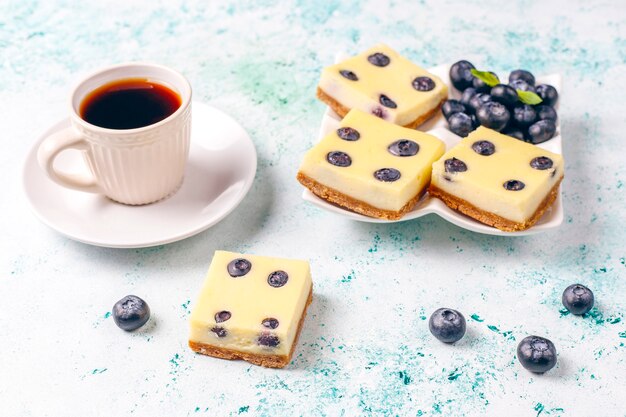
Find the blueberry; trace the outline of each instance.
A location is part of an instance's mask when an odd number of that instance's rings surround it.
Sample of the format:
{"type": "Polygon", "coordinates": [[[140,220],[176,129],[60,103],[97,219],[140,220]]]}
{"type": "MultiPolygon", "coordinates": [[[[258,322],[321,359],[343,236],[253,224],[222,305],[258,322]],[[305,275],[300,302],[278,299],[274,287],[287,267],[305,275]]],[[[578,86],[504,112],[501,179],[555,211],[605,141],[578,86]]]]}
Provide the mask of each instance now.
{"type": "Polygon", "coordinates": [[[538,373],[542,373],[551,369],[555,366],[557,359],[557,355],[555,346],[550,340],[537,336],[527,336],[518,344],[517,351],[517,356],[520,363],[524,368],[532,372],[538,373]]]}
{"type": "Polygon", "coordinates": [[[470,100],[467,109],[468,113],[476,113],[478,109],[487,103],[493,101],[491,95],[482,93],[476,93],[470,100]]]}
{"type": "Polygon", "coordinates": [[[542,156],[535,158],[531,160],[530,165],[533,168],[539,170],[544,170],[552,168],[553,164],[553,160],[548,157],[542,156]]]}
{"type": "Polygon", "coordinates": [[[378,52],[368,56],[368,60],[371,64],[379,67],[383,67],[387,66],[390,62],[390,58],[384,54],[378,52]]]}
{"type": "Polygon", "coordinates": [[[228,311],[221,311],[217,313],[216,313],[214,317],[215,318],[215,322],[218,323],[224,322],[230,319],[231,317],[231,313],[228,311]]]}
{"type": "MultiPolygon", "coordinates": [[[[477,92],[484,93],[488,93],[491,91],[491,87],[483,81],[480,79],[475,77],[472,81],[472,86],[477,92]]],[[[491,74],[497,78],[496,74],[492,72],[488,72],[491,74]]]]}
{"type": "Polygon", "coordinates": [[[277,288],[284,286],[287,283],[288,279],[288,275],[286,272],[281,270],[277,270],[269,274],[267,281],[270,286],[277,288]]]}
{"type": "Polygon", "coordinates": [[[513,112],[512,116],[513,120],[513,124],[522,129],[522,130],[532,124],[536,121],[537,115],[535,110],[532,106],[525,104],[518,104],[513,108],[513,112]]]}
{"type": "Polygon", "coordinates": [[[467,171],[467,166],[463,161],[453,157],[453,158],[445,160],[444,164],[446,172],[450,173],[463,172],[467,171]]]}
{"type": "Polygon", "coordinates": [[[528,84],[528,85],[533,86],[535,85],[535,79],[534,75],[530,72],[526,70],[519,69],[511,72],[509,76],[509,84],[513,83],[513,82],[518,80],[522,80],[528,84]]]}
{"type": "Polygon", "coordinates": [[[347,70],[340,70],[339,72],[343,77],[352,81],[358,81],[358,77],[357,76],[354,72],[347,70]]]}
{"type": "Polygon", "coordinates": [[[381,107],[375,107],[371,112],[373,115],[383,119],[385,119],[386,115],[386,114],[385,110],[381,107]]]}
{"type": "Polygon", "coordinates": [[[374,172],[374,177],[378,180],[384,182],[392,182],[396,181],[401,178],[401,173],[397,169],[391,168],[383,168],[374,172]]]}
{"type": "Polygon", "coordinates": [[[489,156],[495,153],[495,146],[492,142],[485,140],[479,140],[481,141],[477,141],[472,144],[472,149],[477,153],[484,156],[489,156]]]}
{"type": "Polygon", "coordinates": [[[472,122],[472,126],[473,130],[474,130],[480,126],[480,123],[475,114],[471,114],[470,117],[472,122]]]}
{"type": "Polygon", "coordinates": [[[524,133],[516,128],[506,128],[501,132],[504,134],[522,141],[524,141],[524,133]]]}
{"type": "Polygon", "coordinates": [[[535,107],[535,109],[538,121],[539,120],[553,120],[556,124],[558,117],[556,110],[552,107],[548,105],[539,105],[535,107]]]}
{"type": "Polygon", "coordinates": [[[257,344],[262,346],[271,347],[276,347],[280,344],[280,340],[277,336],[272,334],[268,332],[264,332],[259,335],[259,336],[257,340],[257,344]]]}
{"type": "Polygon", "coordinates": [[[581,284],[574,284],[567,287],[562,294],[562,302],[568,311],[575,315],[582,315],[589,312],[592,308],[594,304],[594,296],[592,290],[581,284]]]}
{"type": "Polygon", "coordinates": [[[467,107],[469,106],[471,98],[475,96],[477,93],[476,89],[472,87],[467,87],[463,92],[461,96],[460,102],[467,107]]]}
{"type": "Polygon", "coordinates": [[[439,340],[445,343],[453,343],[461,339],[464,335],[466,331],[466,322],[463,315],[459,312],[455,310],[447,308],[438,308],[431,316],[429,320],[429,328],[431,333],[439,340]]]}
{"type": "Polygon", "coordinates": [[[471,73],[471,69],[475,68],[471,63],[465,60],[461,60],[453,64],[450,69],[449,73],[450,79],[455,88],[462,91],[471,86],[474,77],[471,73]]]}
{"type": "Polygon", "coordinates": [[[226,329],[220,326],[215,326],[210,329],[218,338],[222,338],[226,337],[228,333],[226,329]]]}
{"type": "Polygon", "coordinates": [[[461,102],[457,100],[452,99],[444,102],[442,106],[442,114],[443,112],[445,118],[448,119],[452,114],[461,112],[465,112],[465,107],[461,102]]]}
{"type": "Polygon", "coordinates": [[[402,139],[392,143],[388,147],[388,151],[393,155],[402,157],[413,156],[417,154],[419,150],[419,146],[416,142],[406,139],[402,139]]]}
{"type": "Polygon", "coordinates": [[[545,84],[541,84],[536,87],[536,92],[542,100],[542,104],[550,106],[555,106],[558,100],[558,92],[553,86],[545,84]]]}
{"type": "Polygon", "coordinates": [[[510,119],[510,112],[503,104],[496,102],[489,102],[478,108],[476,115],[481,125],[499,131],[505,128],[510,119]]]}
{"type": "Polygon", "coordinates": [[[231,277],[240,277],[246,275],[251,269],[251,264],[248,260],[241,258],[232,261],[228,264],[227,269],[228,272],[231,277]]]}
{"type": "Polygon", "coordinates": [[[518,79],[516,80],[509,83],[509,84],[513,89],[517,90],[535,92],[535,87],[531,85],[522,79],[518,79]]]}
{"type": "Polygon", "coordinates": [[[360,138],[360,134],[357,130],[350,127],[344,127],[337,129],[337,134],[340,138],[345,140],[348,141],[355,141],[359,139],[360,138]]]}
{"type": "Polygon", "coordinates": [[[452,114],[448,120],[449,125],[449,129],[455,134],[462,137],[465,137],[471,132],[475,129],[471,117],[464,113],[456,113],[452,114]]]}
{"type": "Polygon", "coordinates": [[[390,98],[383,94],[381,94],[379,98],[379,102],[384,106],[389,108],[393,108],[393,109],[397,108],[397,104],[392,100],[390,98]]]}
{"type": "Polygon", "coordinates": [[[113,318],[117,326],[126,331],[133,331],[143,326],[150,319],[150,308],[144,300],[134,295],[127,295],[115,303],[112,309],[113,318]]]}
{"type": "Polygon", "coordinates": [[[517,180],[509,180],[503,183],[503,187],[507,190],[512,191],[519,191],[525,188],[525,184],[521,181],[517,180]]]}
{"type": "Polygon", "coordinates": [[[556,131],[556,125],[554,121],[550,120],[541,120],[531,125],[528,129],[529,142],[536,144],[542,143],[550,139],[555,135],[556,131]]]}
{"type": "Polygon", "coordinates": [[[265,318],[264,320],[263,318],[262,325],[265,327],[271,329],[275,329],[279,326],[279,322],[277,319],[273,318],[265,318]]]}
{"type": "Polygon", "coordinates": [[[413,88],[418,91],[423,92],[430,91],[434,89],[436,85],[434,81],[430,78],[425,76],[422,76],[415,78],[412,83],[413,88]]]}
{"type": "Polygon", "coordinates": [[[331,164],[340,167],[346,167],[350,166],[352,162],[350,156],[344,152],[338,151],[332,151],[327,154],[326,160],[331,164]]]}
{"type": "Polygon", "coordinates": [[[518,101],[518,96],[516,90],[512,87],[508,85],[502,84],[498,84],[492,88],[490,93],[493,101],[499,102],[509,108],[512,108],[518,101]]]}

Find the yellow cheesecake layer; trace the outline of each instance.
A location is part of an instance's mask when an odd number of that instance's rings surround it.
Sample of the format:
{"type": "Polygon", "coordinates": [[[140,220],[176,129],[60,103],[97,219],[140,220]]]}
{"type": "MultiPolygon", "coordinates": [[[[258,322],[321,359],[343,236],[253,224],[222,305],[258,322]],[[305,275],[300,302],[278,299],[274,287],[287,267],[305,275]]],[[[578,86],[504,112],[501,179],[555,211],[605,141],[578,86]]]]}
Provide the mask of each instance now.
{"type": "Polygon", "coordinates": [[[432,163],[446,151],[444,143],[432,135],[395,125],[358,110],[351,110],[341,122],[338,130],[330,133],[311,149],[306,154],[300,168],[300,172],[308,177],[353,199],[364,202],[372,206],[383,210],[398,211],[427,187],[430,181],[432,163]],[[413,141],[419,148],[416,154],[411,156],[395,156],[388,147],[399,140],[413,141]],[[343,152],[351,158],[350,166],[337,166],[330,163],[327,158],[330,152],[343,152]],[[375,177],[375,171],[390,168],[400,171],[400,178],[394,181],[381,181],[375,177]],[[339,132],[343,128],[351,128],[358,132],[359,136],[358,140],[346,140],[341,138],[339,132]]]}
{"type": "Polygon", "coordinates": [[[562,179],[564,172],[562,156],[545,150],[534,145],[526,143],[481,126],[448,151],[433,165],[432,178],[432,186],[468,202],[477,208],[517,223],[522,223],[531,218],[555,185],[562,179]],[[482,155],[472,148],[477,141],[488,141],[494,145],[495,151],[490,155],[482,155]],[[462,161],[466,166],[466,172],[454,172],[446,171],[446,161],[453,158],[462,161]],[[551,166],[543,170],[531,167],[531,160],[542,157],[549,158],[551,166]],[[519,183],[509,183],[509,181],[518,181],[523,183],[523,189],[513,190],[505,188],[505,183],[510,188],[520,188],[519,183]]]}
{"type": "Polygon", "coordinates": [[[190,342],[218,347],[217,348],[257,355],[289,356],[298,331],[300,320],[305,308],[312,286],[309,263],[301,260],[282,259],[220,251],[216,251],[212,261],[204,284],[190,317],[190,342]],[[247,260],[251,267],[245,275],[233,277],[229,272],[228,266],[233,260],[247,260]],[[287,279],[283,286],[284,276],[271,275],[277,270],[286,273],[287,279]]]}
{"type": "Polygon", "coordinates": [[[448,92],[447,87],[441,79],[408,60],[386,45],[379,44],[358,55],[345,60],[337,64],[324,68],[318,87],[327,95],[344,107],[351,109],[359,109],[367,113],[374,114],[390,122],[403,126],[407,125],[436,108],[447,96],[448,92]],[[413,87],[413,81],[418,77],[429,77],[434,83],[434,88],[428,91],[419,91],[413,87]],[[381,103],[381,95],[384,95],[395,103],[396,108],[391,108],[381,103]],[[376,54],[378,58],[367,59],[376,54]],[[371,60],[379,65],[372,64],[371,60]]]}

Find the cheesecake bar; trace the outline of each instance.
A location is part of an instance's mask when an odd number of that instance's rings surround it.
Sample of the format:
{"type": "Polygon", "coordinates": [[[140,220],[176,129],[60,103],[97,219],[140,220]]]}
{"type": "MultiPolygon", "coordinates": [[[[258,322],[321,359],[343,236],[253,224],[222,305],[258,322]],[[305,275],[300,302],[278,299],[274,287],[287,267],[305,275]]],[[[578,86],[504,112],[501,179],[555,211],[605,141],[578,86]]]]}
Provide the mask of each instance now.
{"type": "Polygon", "coordinates": [[[564,175],[564,164],[561,155],[550,152],[531,144],[526,143],[481,126],[448,151],[443,157],[433,164],[432,181],[429,190],[430,194],[441,199],[446,205],[479,221],[504,231],[518,231],[527,229],[535,224],[556,199],[559,187],[564,175]]]}
{"type": "Polygon", "coordinates": [[[340,122],[340,127],[329,134],[307,152],[296,177],[301,183],[320,198],[366,216],[388,219],[398,219],[411,210],[424,192],[430,181],[432,164],[446,151],[444,143],[432,135],[390,123],[370,114],[354,109],[340,122]]]}
{"type": "Polygon", "coordinates": [[[312,285],[309,262],[301,260],[284,259],[242,254],[224,251],[216,251],[198,299],[191,313],[189,345],[194,352],[225,359],[241,359],[263,367],[281,368],[290,363],[312,296],[312,285]]]}
{"type": "Polygon", "coordinates": [[[317,97],[331,107],[340,117],[344,117],[351,109],[357,109],[377,116],[392,123],[407,127],[415,128],[435,114],[448,96],[448,88],[441,79],[403,57],[388,46],[381,44],[375,46],[360,54],[323,69],[317,92],[317,97]]]}

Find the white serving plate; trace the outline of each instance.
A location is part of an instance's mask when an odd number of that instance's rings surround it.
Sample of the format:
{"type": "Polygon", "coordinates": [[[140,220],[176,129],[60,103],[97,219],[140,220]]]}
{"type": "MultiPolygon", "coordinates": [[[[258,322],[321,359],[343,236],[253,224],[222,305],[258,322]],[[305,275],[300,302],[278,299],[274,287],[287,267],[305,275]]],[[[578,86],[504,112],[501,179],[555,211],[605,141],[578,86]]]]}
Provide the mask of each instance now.
{"type": "MultiPolygon", "coordinates": [[[[396,220],[388,220],[369,217],[341,208],[318,197],[307,189],[302,193],[302,198],[322,209],[353,220],[372,223],[391,223],[412,220],[433,213],[458,226],[472,231],[485,234],[507,236],[521,236],[539,233],[554,229],[561,225],[564,217],[562,202],[562,194],[560,189],[556,200],[535,225],[527,230],[515,232],[505,232],[477,221],[465,215],[448,208],[441,200],[431,197],[427,192],[413,209],[400,219],[396,220]]],[[[446,145],[446,150],[457,144],[462,138],[448,130],[446,121],[441,112],[437,112],[438,114],[417,128],[440,138],[446,145]]],[[[339,127],[340,118],[333,110],[328,107],[322,119],[318,141],[339,127]]],[[[443,64],[428,70],[442,79],[449,86],[449,98],[460,99],[460,94],[451,84],[448,73],[451,64],[443,64]]],[[[555,137],[537,146],[555,153],[562,154],[562,142],[559,118],[555,137]]],[[[537,84],[549,84],[553,86],[562,94],[562,84],[560,74],[545,75],[537,78],[537,84]]],[[[346,58],[346,54],[338,54],[336,63],[346,58]]],[[[501,80],[507,80],[499,75],[501,80]]],[[[556,108],[558,112],[558,102],[556,108]]]]}

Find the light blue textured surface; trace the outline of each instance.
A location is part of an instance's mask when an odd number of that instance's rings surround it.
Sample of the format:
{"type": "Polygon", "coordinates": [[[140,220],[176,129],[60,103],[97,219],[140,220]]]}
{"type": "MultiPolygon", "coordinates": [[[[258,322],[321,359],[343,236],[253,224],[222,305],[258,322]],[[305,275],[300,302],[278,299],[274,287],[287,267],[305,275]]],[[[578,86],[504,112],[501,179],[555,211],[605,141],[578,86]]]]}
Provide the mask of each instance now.
{"type": "Polygon", "coordinates": [[[0,2],[0,124],[3,130],[0,169],[5,191],[0,203],[0,416],[120,415],[295,416],[427,416],[484,415],[555,416],[625,416],[626,354],[626,233],[624,139],[626,128],[623,93],[626,86],[626,9],[621,1],[481,1],[479,6],[467,1],[264,1],[254,2],[132,1],[128,2],[11,1],[0,2]],[[314,142],[324,106],[313,97],[321,67],[331,63],[336,50],[356,52],[382,40],[426,67],[475,55],[481,67],[503,72],[522,66],[538,73],[562,72],[565,81],[560,113],[567,169],[563,188],[566,223],[556,232],[515,239],[479,235],[458,228],[434,216],[392,225],[361,224],[336,218],[303,202],[294,176],[303,153],[314,142]],[[257,177],[250,194],[228,218],[208,231],[179,243],[143,250],[116,250],[91,247],[68,240],[40,224],[29,211],[20,187],[20,169],[25,154],[40,133],[63,116],[70,86],[86,73],[102,66],[129,60],[152,61],[177,68],[190,78],[196,98],[225,110],[249,129],[260,155],[257,177]],[[292,365],[281,371],[194,355],[187,347],[187,318],[215,248],[311,260],[316,292],[292,365]],[[544,375],[529,374],[515,360],[516,343],[528,334],[544,335],[554,341],[559,353],[557,368],[544,375]],[[108,312],[114,301],[131,292],[149,302],[154,315],[148,328],[130,335],[117,329],[108,312]],[[454,347],[441,344],[428,334],[427,316],[439,306],[458,308],[468,319],[468,335],[454,347]],[[574,281],[589,285],[596,293],[597,307],[585,318],[563,314],[560,292],[574,281]]]}

